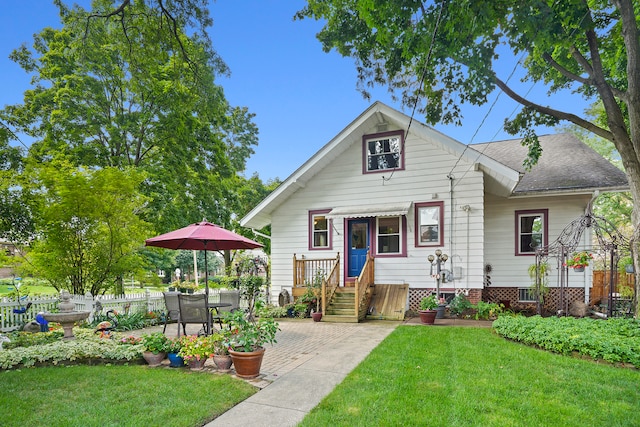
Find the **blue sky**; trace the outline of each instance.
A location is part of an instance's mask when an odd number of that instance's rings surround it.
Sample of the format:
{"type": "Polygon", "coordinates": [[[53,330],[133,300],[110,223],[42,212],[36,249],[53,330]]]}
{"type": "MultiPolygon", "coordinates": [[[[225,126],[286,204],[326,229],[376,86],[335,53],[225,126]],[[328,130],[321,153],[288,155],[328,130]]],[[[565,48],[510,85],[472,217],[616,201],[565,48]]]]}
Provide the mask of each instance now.
{"type": "MultiPolygon", "coordinates": [[[[412,112],[392,100],[384,87],[373,91],[371,101],[365,100],[356,90],[356,73],[353,59],[341,57],[337,52],[324,53],[315,36],[323,24],[312,20],[293,21],[292,16],[306,4],[303,0],[219,0],[210,4],[214,25],[210,32],[214,47],[230,68],[231,77],[219,79],[217,83],[223,86],[227,98],[232,105],[246,106],[254,113],[259,130],[259,145],[247,165],[247,175],[257,172],[264,181],[276,177],[284,179],[352,121],[374,101],[379,100],[407,114],[412,112]]],[[[31,45],[34,34],[47,26],[60,27],[57,11],[50,0],[22,0],[6,2],[0,22],[0,106],[21,103],[23,91],[29,88],[29,76],[7,57],[12,50],[24,43],[31,45]]],[[[494,107],[489,107],[496,97],[494,93],[486,106],[463,108],[463,127],[435,126],[440,131],[464,143],[481,142],[513,138],[501,131],[504,118],[512,114],[518,105],[502,94],[494,107]]],[[[560,100],[575,113],[581,115],[587,103],[576,101],[575,95],[560,100]]],[[[531,92],[538,101],[547,103],[545,89],[537,84],[531,92]]],[[[507,63],[501,76],[506,79],[516,61],[507,57],[507,63]]],[[[539,134],[555,133],[553,129],[540,128],[539,134]]],[[[521,87],[522,93],[532,88],[529,83],[521,87]]]]}

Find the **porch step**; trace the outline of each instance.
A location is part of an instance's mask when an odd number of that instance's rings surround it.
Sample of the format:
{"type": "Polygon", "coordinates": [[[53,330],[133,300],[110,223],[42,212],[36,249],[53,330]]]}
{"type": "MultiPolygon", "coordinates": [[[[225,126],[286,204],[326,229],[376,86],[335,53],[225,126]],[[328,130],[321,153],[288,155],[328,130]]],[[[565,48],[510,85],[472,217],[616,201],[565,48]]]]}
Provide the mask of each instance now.
{"type": "Polygon", "coordinates": [[[358,320],[357,316],[353,315],[349,316],[350,315],[342,315],[324,314],[322,318],[322,322],[345,323],[358,323],[358,320]]]}

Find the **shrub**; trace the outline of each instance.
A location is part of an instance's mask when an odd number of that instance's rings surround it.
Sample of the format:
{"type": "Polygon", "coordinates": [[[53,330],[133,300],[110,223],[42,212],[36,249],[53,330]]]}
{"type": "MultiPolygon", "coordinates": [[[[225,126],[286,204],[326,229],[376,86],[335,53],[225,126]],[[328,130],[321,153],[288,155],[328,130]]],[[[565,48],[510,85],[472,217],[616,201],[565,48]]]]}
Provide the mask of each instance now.
{"type": "Polygon", "coordinates": [[[461,315],[464,311],[472,308],[472,305],[468,299],[462,294],[457,294],[452,300],[449,305],[450,313],[457,316],[461,315]]]}
{"type": "Polygon", "coordinates": [[[99,363],[119,361],[128,361],[141,360],[141,355],[144,348],[141,344],[131,345],[121,345],[119,341],[122,337],[113,337],[116,339],[102,339],[98,337],[90,330],[79,328],[74,328],[75,340],[61,340],[41,345],[34,345],[27,347],[19,347],[12,349],[0,351],[0,369],[12,369],[22,367],[29,367],[39,364],[51,364],[56,365],[63,362],[82,363],[99,363]]]}
{"type": "Polygon", "coordinates": [[[629,363],[640,368],[640,321],[634,319],[614,318],[606,320],[585,318],[577,319],[572,317],[552,318],[513,316],[500,316],[493,324],[494,329],[501,336],[530,345],[536,346],[559,354],[569,355],[575,352],[596,359],[600,359],[613,363],[629,363]]]}
{"type": "Polygon", "coordinates": [[[477,312],[475,316],[476,320],[480,319],[487,320],[494,318],[498,316],[503,312],[504,306],[503,304],[491,303],[480,301],[472,307],[475,308],[477,312]]]}

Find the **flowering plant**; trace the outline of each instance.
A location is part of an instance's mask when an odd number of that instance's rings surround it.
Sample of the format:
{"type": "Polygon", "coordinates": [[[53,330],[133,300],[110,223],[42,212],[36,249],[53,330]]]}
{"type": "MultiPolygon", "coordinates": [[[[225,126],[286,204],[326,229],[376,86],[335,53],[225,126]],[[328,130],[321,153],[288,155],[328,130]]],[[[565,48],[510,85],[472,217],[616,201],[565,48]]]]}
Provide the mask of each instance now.
{"type": "Polygon", "coordinates": [[[141,338],[139,338],[132,336],[128,336],[120,339],[119,343],[125,345],[136,345],[141,343],[141,338]]]}
{"type": "Polygon", "coordinates": [[[210,336],[202,336],[189,335],[183,336],[180,340],[181,346],[182,346],[178,354],[187,362],[193,360],[198,360],[207,359],[212,356],[215,352],[214,342],[210,336]]]}
{"type": "Polygon", "coordinates": [[[275,335],[279,328],[278,324],[273,318],[267,317],[262,317],[257,320],[247,318],[242,310],[235,310],[237,311],[225,313],[225,322],[229,324],[230,332],[228,336],[228,348],[238,352],[252,352],[257,350],[267,343],[271,344],[276,343],[275,335]]]}
{"type": "Polygon", "coordinates": [[[141,342],[144,346],[145,351],[151,352],[155,354],[166,352],[167,348],[168,338],[161,332],[156,332],[149,334],[144,334],[142,337],[141,342]]]}
{"type": "Polygon", "coordinates": [[[435,294],[431,294],[426,297],[422,298],[420,302],[420,310],[435,310],[438,306],[438,302],[436,297],[435,294]]]}
{"type": "Polygon", "coordinates": [[[181,340],[178,338],[170,338],[169,340],[168,338],[166,349],[167,347],[167,353],[173,353],[177,354],[181,350],[182,346],[181,340]]]}
{"type": "Polygon", "coordinates": [[[593,259],[593,254],[589,253],[585,251],[575,252],[568,258],[566,262],[566,266],[570,267],[575,269],[576,268],[588,266],[591,259],[593,259]]]}

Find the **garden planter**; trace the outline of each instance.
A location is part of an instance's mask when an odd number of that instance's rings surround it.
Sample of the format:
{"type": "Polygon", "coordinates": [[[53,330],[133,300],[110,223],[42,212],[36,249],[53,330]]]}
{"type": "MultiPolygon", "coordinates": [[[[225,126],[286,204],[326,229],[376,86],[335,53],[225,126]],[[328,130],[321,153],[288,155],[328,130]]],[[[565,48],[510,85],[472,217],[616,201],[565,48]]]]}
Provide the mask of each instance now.
{"type": "Polygon", "coordinates": [[[148,352],[150,351],[146,351],[142,354],[144,359],[148,364],[148,365],[152,367],[159,366],[166,356],[166,353],[162,352],[158,353],[148,352]]]}
{"type": "Polygon", "coordinates": [[[207,360],[207,358],[198,359],[192,358],[194,359],[189,360],[189,368],[192,370],[202,370],[207,360]]]}
{"type": "Polygon", "coordinates": [[[446,306],[445,304],[440,304],[437,309],[436,312],[436,317],[437,319],[441,319],[444,318],[445,314],[445,310],[446,306]]]}
{"type": "Polygon", "coordinates": [[[574,271],[577,272],[583,272],[585,271],[585,267],[583,266],[577,266],[579,267],[574,267],[574,271]]]}
{"type": "Polygon", "coordinates": [[[322,318],[322,312],[316,312],[312,313],[313,322],[320,322],[322,318]]]}
{"type": "Polygon", "coordinates": [[[251,352],[241,352],[229,350],[237,376],[241,378],[249,379],[256,378],[259,374],[261,365],[265,350],[264,348],[259,348],[261,349],[251,352]]]}
{"type": "Polygon", "coordinates": [[[170,353],[169,352],[168,357],[170,363],[170,367],[183,367],[184,365],[184,359],[181,357],[176,353],[170,353]]]}
{"type": "Polygon", "coordinates": [[[435,322],[437,311],[435,310],[419,310],[419,314],[421,323],[424,324],[429,325],[433,325],[435,322]]]}
{"type": "Polygon", "coordinates": [[[226,355],[214,355],[213,360],[219,371],[224,372],[229,372],[232,364],[233,362],[230,356],[226,355]]]}

